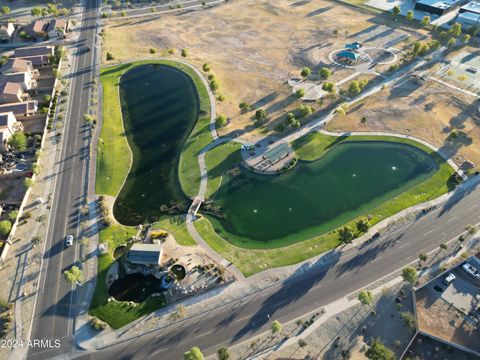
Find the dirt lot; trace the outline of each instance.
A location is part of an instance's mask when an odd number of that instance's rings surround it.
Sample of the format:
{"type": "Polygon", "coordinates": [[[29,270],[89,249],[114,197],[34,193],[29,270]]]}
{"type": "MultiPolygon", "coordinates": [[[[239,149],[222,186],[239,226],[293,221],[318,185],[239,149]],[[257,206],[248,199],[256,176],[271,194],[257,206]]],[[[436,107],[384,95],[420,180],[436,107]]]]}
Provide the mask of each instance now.
{"type": "Polygon", "coordinates": [[[15,174],[9,174],[7,175],[2,175],[0,178],[0,202],[7,204],[20,204],[23,199],[25,192],[25,188],[23,184],[24,176],[20,176],[15,174]]]}
{"type": "Polygon", "coordinates": [[[399,84],[395,88],[383,90],[351,108],[346,116],[337,117],[326,127],[331,131],[385,131],[409,134],[428,141],[441,149],[460,164],[466,159],[474,162],[478,166],[480,162],[480,117],[475,114],[477,105],[474,98],[455,91],[430,79],[424,86],[410,80],[399,84]],[[365,125],[360,124],[361,117],[366,117],[367,121],[365,125]]]}
{"type": "MultiPolygon", "coordinates": [[[[300,103],[294,99],[286,82],[292,76],[298,77],[302,66],[309,66],[315,74],[320,67],[330,64],[329,54],[334,50],[342,49],[345,43],[360,40],[374,46],[381,44],[388,46],[404,46],[405,31],[394,30],[381,24],[388,20],[330,2],[322,1],[273,1],[241,0],[209,10],[142,19],[112,21],[107,23],[103,59],[107,51],[112,53],[117,61],[131,58],[167,56],[174,58],[179,56],[179,49],[186,48],[190,52],[186,60],[198,66],[208,62],[220,85],[218,93],[226,96],[226,100],[218,104],[218,113],[226,114],[232,121],[223,131],[227,133],[239,129],[243,130],[252,125],[251,113],[241,115],[238,106],[243,100],[257,108],[262,106],[268,109],[271,121],[268,129],[272,128],[280,117],[300,103]],[[175,55],[167,55],[166,48],[175,48],[175,55]],[[148,52],[153,46],[158,52],[153,55],[148,52]],[[338,36],[333,35],[334,30],[338,30],[338,36]]],[[[335,82],[352,73],[353,69],[343,69],[333,76],[335,82]]],[[[425,37],[423,33],[414,33],[411,39],[425,37]]]]}

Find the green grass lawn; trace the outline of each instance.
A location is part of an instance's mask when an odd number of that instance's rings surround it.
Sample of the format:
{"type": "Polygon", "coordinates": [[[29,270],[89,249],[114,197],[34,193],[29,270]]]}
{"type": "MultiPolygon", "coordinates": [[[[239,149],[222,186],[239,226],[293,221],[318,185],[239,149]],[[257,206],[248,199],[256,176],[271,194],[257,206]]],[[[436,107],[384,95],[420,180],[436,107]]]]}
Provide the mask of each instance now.
{"type": "Polygon", "coordinates": [[[230,142],[215,147],[206,153],[205,160],[208,171],[208,177],[206,199],[210,198],[215,194],[221,183],[224,172],[236,164],[241,163],[241,157],[240,150],[241,144],[230,142]]]}
{"type": "Polygon", "coordinates": [[[171,233],[174,237],[176,241],[179,245],[186,246],[193,246],[198,244],[195,241],[190,235],[186,226],[185,221],[185,216],[175,216],[170,218],[159,221],[155,224],[153,228],[158,229],[164,230],[171,233]]]}
{"type": "Polygon", "coordinates": [[[198,190],[200,178],[200,172],[197,161],[198,152],[211,141],[209,130],[210,108],[210,103],[207,90],[200,78],[190,67],[170,60],[144,60],[101,69],[101,81],[103,89],[103,101],[102,128],[98,145],[97,164],[96,193],[116,196],[120,190],[130,168],[131,156],[127,139],[124,133],[119,94],[119,78],[127,71],[137,66],[145,64],[160,64],[174,67],[183,71],[190,76],[196,87],[200,101],[200,118],[186,142],[181,155],[179,165],[179,176],[182,189],[187,196],[194,196],[198,190]]]}
{"type": "MultiPolygon", "coordinates": [[[[389,141],[400,142],[415,146],[430,154],[438,164],[439,170],[430,178],[395,197],[392,201],[388,201],[368,212],[371,217],[370,224],[372,226],[406,208],[436,198],[454,188],[451,180],[454,170],[435,152],[423,145],[408,139],[403,139],[392,137],[368,136],[355,136],[339,138],[316,133],[312,133],[295,141],[293,145],[298,156],[303,160],[312,161],[318,159],[334,146],[347,141],[389,141]]],[[[331,231],[301,242],[280,248],[257,250],[252,250],[236,247],[218,236],[207,218],[203,218],[195,222],[196,229],[208,244],[216,251],[233,263],[247,276],[251,275],[266,269],[294,264],[332,249],[341,244],[336,230],[331,231]]],[[[356,230],[356,224],[364,214],[344,224],[356,230]]],[[[357,231],[357,236],[362,235],[357,231]]]]}

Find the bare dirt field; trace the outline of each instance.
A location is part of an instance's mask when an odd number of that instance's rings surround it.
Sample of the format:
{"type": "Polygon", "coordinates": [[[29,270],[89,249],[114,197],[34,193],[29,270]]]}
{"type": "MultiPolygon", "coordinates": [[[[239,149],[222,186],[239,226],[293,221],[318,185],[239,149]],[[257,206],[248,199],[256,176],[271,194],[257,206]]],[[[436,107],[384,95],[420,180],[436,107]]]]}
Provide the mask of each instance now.
{"type": "MultiPolygon", "coordinates": [[[[316,73],[319,68],[332,65],[328,54],[335,50],[342,49],[344,44],[359,40],[374,46],[380,45],[401,47],[405,45],[406,30],[392,29],[383,24],[392,20],[327,1],[277,1],[239,0],[213,9],[152,18],[108,21],[105,27],[103,58],[105,62],[106,52],[111,52],[117,61],[133,58],[167,56],[178,59],[180,49],[188,49],[189,54],[186,60],[200,67],[205,63],[209,64],[220,85],[217,94],[225,95],[225,101],[217,103],[218,113],[227,115],[231,121],[222,132],[227,133],[239,130],[243,132],[253,130],[252,112],[240,115],[239,102],[246,101],[256,108],[263,107],[268,109],[270,122],[263,132],[270,131],[287,112],[299,105],[299,101],[292,96],[290,87],[285,82],[291,77],[298,77],[302,67],[308,66],[316,73]],[[157,48],[157,54],[150,54],[149,48],[157,48]],[[167,48],[175,49],[175,54],[167,54],[167,48]]],[[[354,69],[337,69],[332,67],[335,73],[332,79],[336,81],[353,73],[354,69]]],[[[426,37],[423,32],[409,31],[412,40],[426,37]]]]}
{"type": "Polygon", "coordinates": [[[350,108],[347,115],[337,117],[327,125],[328,130],[335,131],[384,131],[407,134],[423,139],[440,148],[460,165],[465,160],[473,161],[476,165],[480,164],[480,118],[477,112],[477,104],[474,98],[451,89],[432,80],[423,85],[409,80],[403,81],[392,88],[385,89],[350,108]],[[366,117],[367,121],[364,125],[359,122],[362,117],[366,117]]]}
{"type": "Polygon", "coordinates": [[[4,204],[19,204],[22,202],[25,192],[25,188],[23,182],[24,176],[20,176],[12,174],[2,175],[0,182],[0,202],[4,204]]]}

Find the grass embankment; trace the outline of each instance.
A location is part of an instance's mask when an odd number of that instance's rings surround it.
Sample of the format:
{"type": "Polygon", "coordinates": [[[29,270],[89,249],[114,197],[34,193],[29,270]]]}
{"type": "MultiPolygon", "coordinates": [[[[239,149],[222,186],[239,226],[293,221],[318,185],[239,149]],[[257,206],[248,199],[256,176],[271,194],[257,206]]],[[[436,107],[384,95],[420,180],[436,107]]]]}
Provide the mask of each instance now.
{"type": "Polygon", "coordinates": [[[187,196],[194,196],[198,190],[200,179],[200,171],[198,165],[197,158],[199,151],[211,141],[209,129],[210,113],[210,103],[207,90],[199,76],[189,66],[168,60],[144,60],[101,69],[101,79],[103,91],[103,100],[102,129],[98,145],[97,166],[96,193],[116,196],[120,190],[125,178],[128,174],[131,162],[131,154],[124,130],[119,95],[119,79],[126,72],[137,66],[145,64],[158,64],[170,66],[178,69],[190,76],[196,87],[200,101],[200,117],[185,144],[179,162],[179,178],[182,189],[187,196]]]}
{"type": "Polygon", "coordinates": [[[185,216],[175,216],[170,218],[159,221],[152,227],[155,229],[159,229],[164,230],[172,234],[178,244],[184,246],[193,246],[198,244],[195,241],[190,235],[186,226],[185,221],[185,216]]]}
{"type": "Polygon", "coordinates": [[[224,173],[233,166],[241,162],[241,157],[240,150],[241,144],[230,142],[215,147],[206,153],[205,160],[208,171],[208,177],[206,199],[211,198],[215,194],[221,183],[224,173]]]}
{"type": "MultiPolygon", "coordinates": [[[[341,143],[349,141],[391,141],[403,143],[418,147],[432,156],[439,166],[439,170],[430,178],[395,197],[393,201],[388,201],[368,212],[371,217],[369,222],[372,226],[402,210],[416,204],[431,200],[447,192],[453,188],[451,180],[454,170],[435,152],[423,145],[411,140],[392,137],[368,136],[333,137],[317,133],[312,133],[292,143],[300,159],[310,161],[318,159],[333,147],[341,143]]],[[[205,241],[216,251],[233,263],[247,276],[269,268],[291,265],[305,260],[334,248],[341,243],[337,232],[334,230],[294,244],[280,248],[260,250],[249,250],[234,246],[217,235],[209,221],[204,218],[195,223],[196,228],[205,241]]],[[[356,229],[356,223],[366,214],[362,214],[344,225],[356,229]]],[[[355,230],[357,236],[362,235],[355,230]]]]}

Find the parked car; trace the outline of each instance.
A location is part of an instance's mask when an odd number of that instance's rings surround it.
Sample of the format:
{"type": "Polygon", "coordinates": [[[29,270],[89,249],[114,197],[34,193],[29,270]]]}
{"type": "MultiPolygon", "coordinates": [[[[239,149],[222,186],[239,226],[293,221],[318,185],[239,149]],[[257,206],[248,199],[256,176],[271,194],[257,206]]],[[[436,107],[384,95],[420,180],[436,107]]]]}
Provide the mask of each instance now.
{"type": "Polygon", "coordinates": [[[456,278],[454,274],[451,273],[449,274],[445,277],[443,281],[445,285],[450,285],[456,278]]]}
{"type": "Polygon", "coordinates": [[[478,277],[477,273],[478,275],[477,269],[468,262],[466,262],[466,263],[462,265],[462,267],[466,273],[467,272],[470,275],[476,277],[478,277]]]}
{"type": "Polygon", "coordinates": [[[73,236],[71,235],[67,235],[65,242],[67,248],[68,247],[69,247],[73,245],[73,236]]]}

